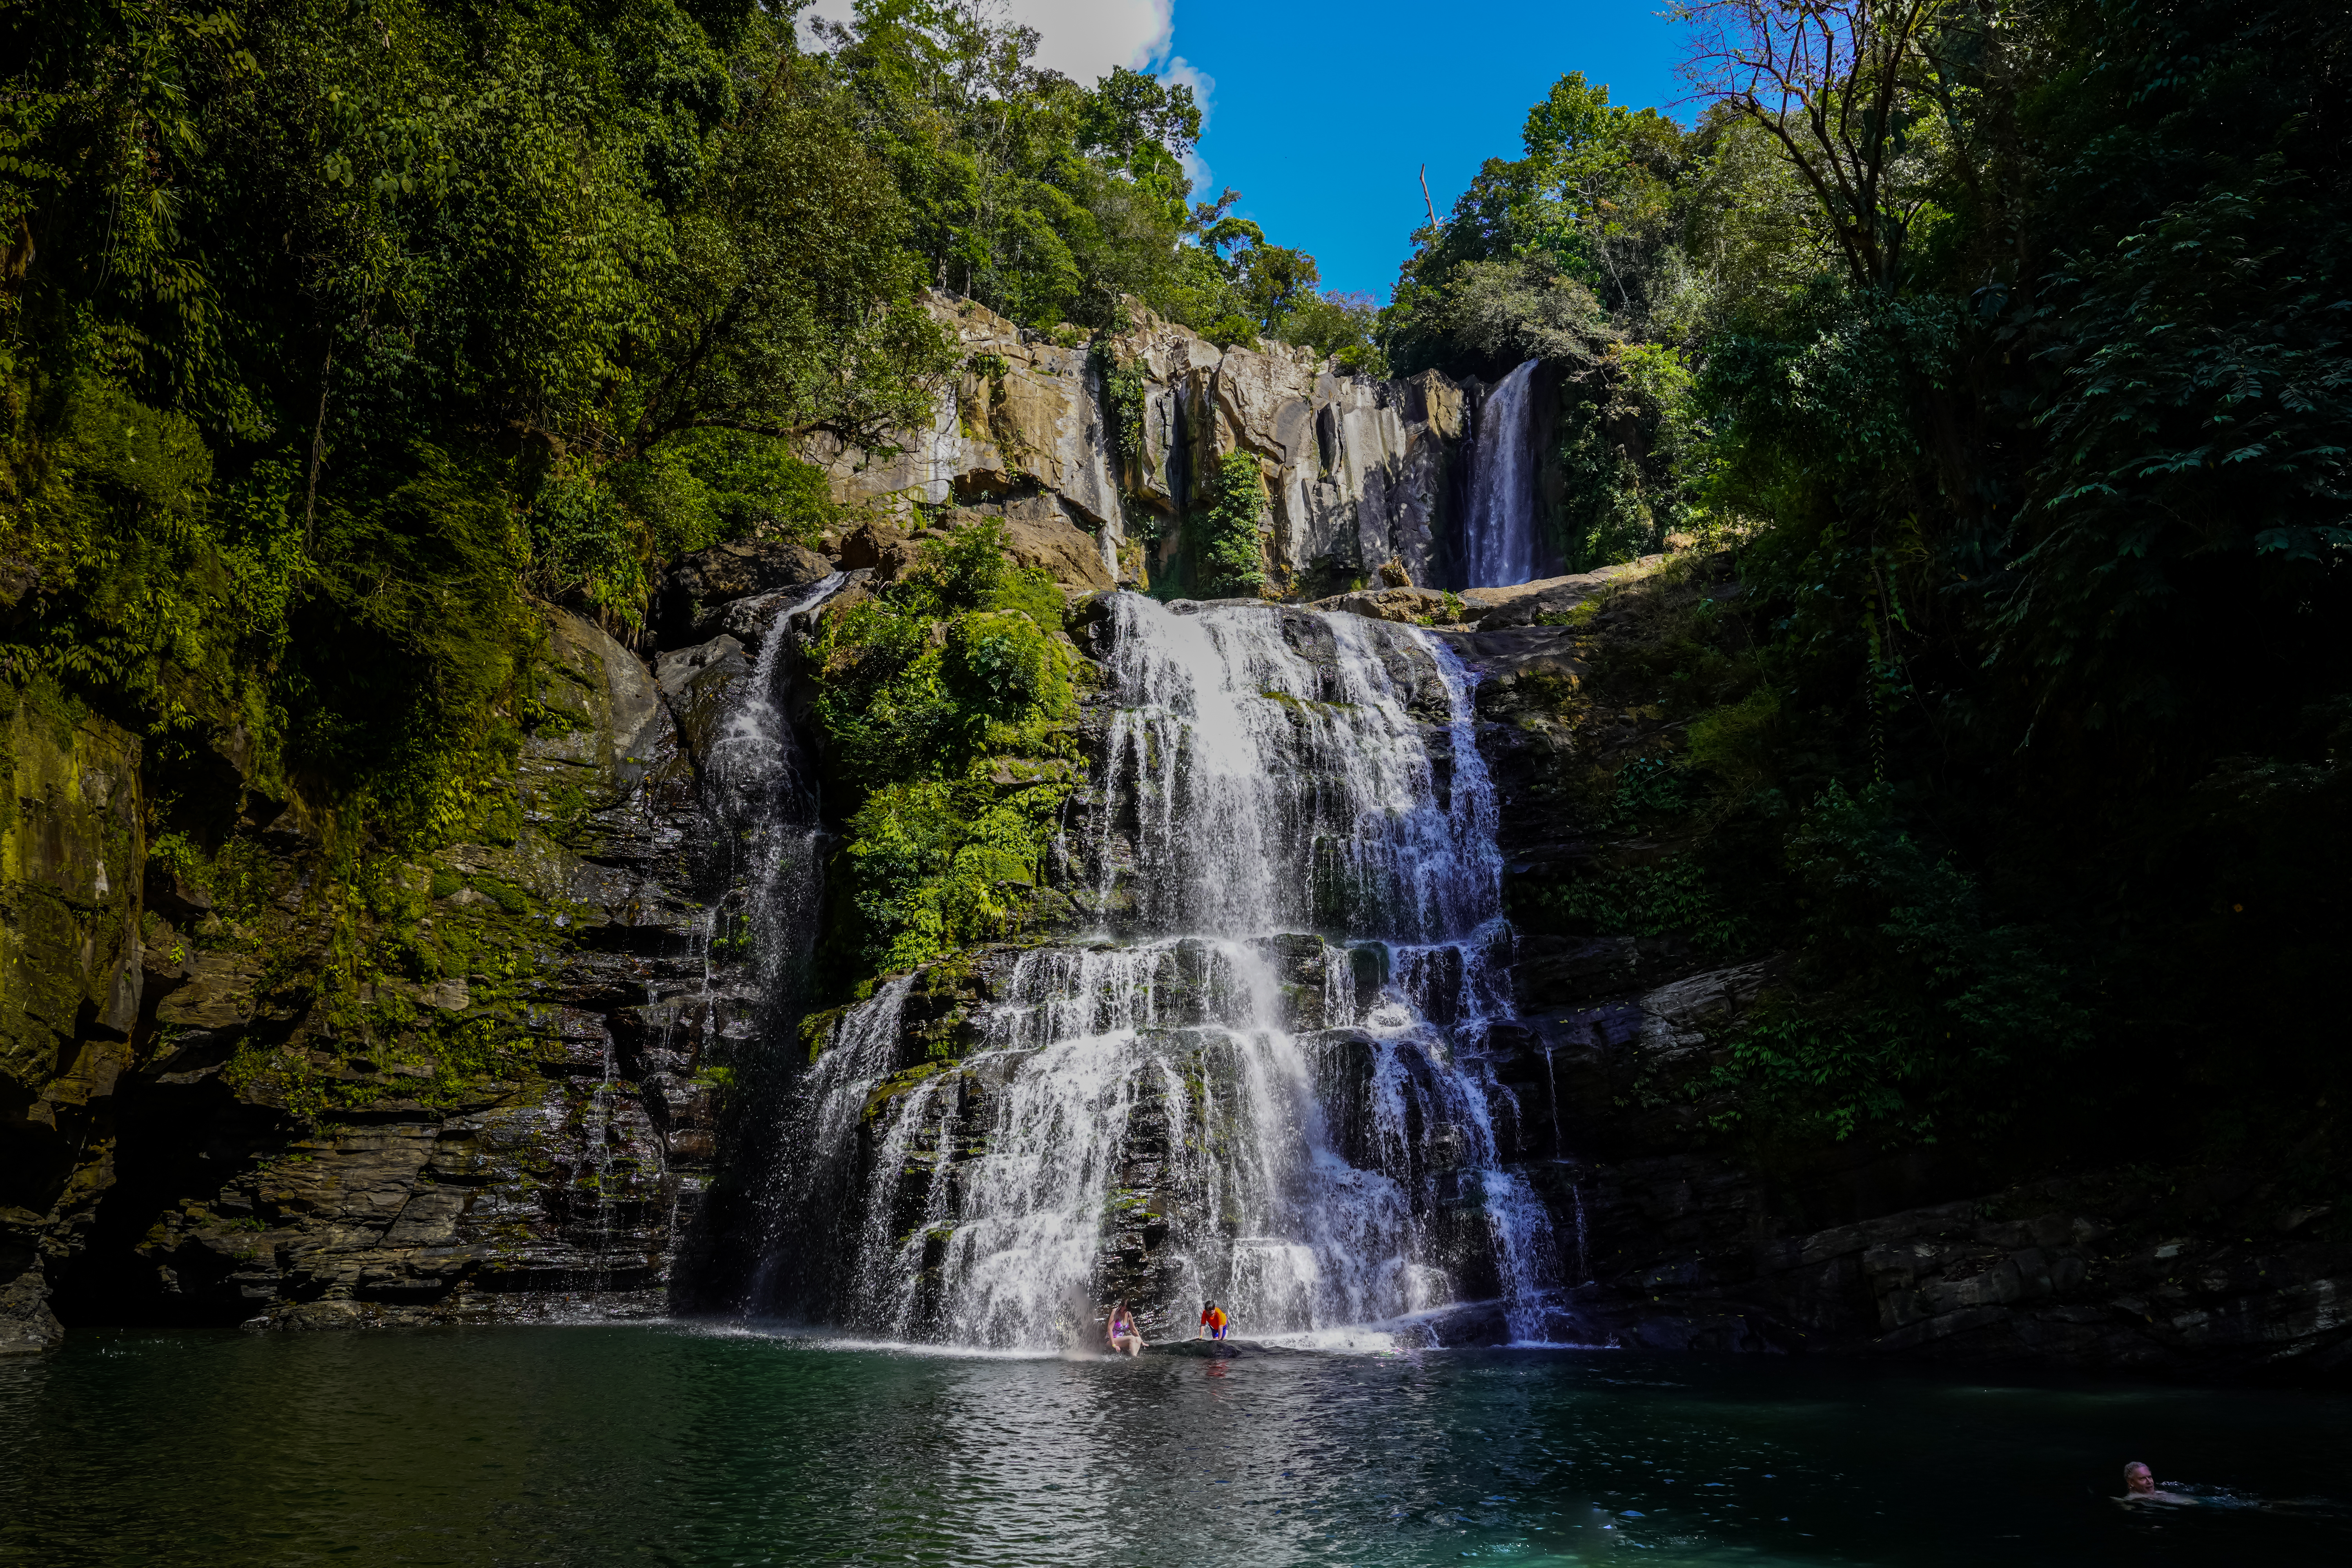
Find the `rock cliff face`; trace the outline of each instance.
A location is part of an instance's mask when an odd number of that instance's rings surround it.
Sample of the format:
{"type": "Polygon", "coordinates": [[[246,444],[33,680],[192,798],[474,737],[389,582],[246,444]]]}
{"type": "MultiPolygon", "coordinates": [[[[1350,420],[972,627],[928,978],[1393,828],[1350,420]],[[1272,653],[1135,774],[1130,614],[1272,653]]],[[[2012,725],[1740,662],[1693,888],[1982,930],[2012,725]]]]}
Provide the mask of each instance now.
{"type": "Polygon", "coordinates": [[[9,786],[0,803],[0,1352],[45,1347],[62,1332],[48,1302],[48,1268],[86,1237],[110,1173],[110,1109],[118,1084],[133,1064],[132,1035],[140,1017],[143,981],[139,888],[146,858],[140,795],[141,742],[110,722],[10,689],[5,692],[9,786]]]}
{"type": "Polygon", "coordinates": [[[1625,989],[1643,973],[1675,965],[1619,941],[1573,954],[1539,952],[1522,982],[1535,1002],[1582,1001],[1533,1011],[1498,1075],[1515,1100],[1520,1153],[1554,1205],[1577,1217],[1585,1282],[1562,1299],[1553,1331],[1581,1342],[1719,1352],[1818,1352],[2186,1371],[2340,1373],[2352,1363],[2352,1248],[2301,1234],[2318,1213],[2286,1205],[2257,1178],[2221,1170],[2159,1185],[2142,1174],[2086,1172],[1986,1192],[1970,1169],[1941,1163],[1925,1148],[1897,1158],[1835,1148],[1803,1152],[1769,1173],[1744,1166],[1709,1135],[1709,1068],[1768,968],[1759,963],[1694,973],[1646,989],[1625,989]]]}
{"type": "MultiPolygon", "coordinates": [[[[1768,1164],[1743,1158],[1714,1127],[1729,1102],[1713,1077],[1726,1041],[1775,967],[1771,960],[1706,969],[1673,941],[1521,936],[1512,960],[1520,1019],[1495,1039],[1514,1158],[1578,1240],[1577,1288],[1563,1294],[1548,1331],[1564,1340],[1663,1349],[1837,1353],[2239,1374],[2341,1375],[2352,1363],[2352,1247],[2309,1234],[2326,1211],[2292,1205],[2262,1176],[2223,1169],[2149,1173],[2069,1170],[2006,1188],[1931,1146],[1895,1155],[1840,1145],[1784,1150],[1768,1164]]],[[[1654,710],[1586,713],[1571,731],[1537,694],[1575,686],[1612,656],[1606,610],[1584,629],[1523,623],[1527,612],[1570,608],[1604,584],[1569,579],[1492,598],[1479,630],[1444,635],[1482,679],[1479,741],[1498,790],[1501,847],[1511,872],[1554,875],[1641,849],[1611,843],[1561,782],[1592,754],[1653,742],[1664,725],[1654,710]]],[[[1471,1339],[1500,1333],[1501,1324],[1469,1313],[1445,1331],[1471,1339]]]]}
{"type": "Polygon", "coordinates": [[[1261,548],[1276,583],[1325,593],[1399,560],[1419,583],[1440,575],[1468,414],[1465,389],[1433,371],[1402,383],[1341,376],[1301,349],[1224,349],[1136,308],[1132,331],[1088,348],[1048,342],[971,302],[934,295],[931,309],[957,335],[963,367],[942,396],[929,428],[905,434],[896,453],[867,453],[820,437],[807,453],[830,474],[838,500],[868,507],[939,507],[1036,496],[1097,540],[1107,573],[1131,586],[1181,568],[1183,516],[1198,500],[1198,479],[1236,450],[1256,458],[1270,498],[1261,548]]]}
{"type": "MultiPolygon", "coordinates": [[[[1883,1356],[2198,1373],[2335,1374],[2352,1363],[2352,1247],[2307,1237],[2314,1213],[2289,1208],[2259,1180],[2219,1170],[2161,1184],[2126,1173],[2074,1173],[2003,1188],[1930,1148],[1893,1155],[1840,1146],[1798,1149],[1760,1166],[1714,1130],[1726,1101],[1712,1079],[1723,1045],[1776,969],[1771,958],[1710,969],[1672,941],[1519,936],[1508,956],[1517,1016],[1491,1032],[1496,1151],[1549,1211],[1565,1285],[1549,1297],[1541,1331],[1560,1342],[1696,1351],[1883,1356]]],[[[854,1163],[818,1200],[826,1212],[851,1212],[878,1170],[899,1169],[883,1232],[931,1237],[908,1307],[918,1325],[942,1311],[923,1286],[940,1272],[950,1235],[935,1212],[971,1185],[1015,1079],[983,1024],[1023,1007],[1043,965],[1111,963],[1119,949],[1052,944],[1129,911],[1118,877],[1076,859],[1051,868],[1067,915],[1044,944],[982,948],[910,976],[871,1058],[875,1087],[844,1110],[860,1127],[854,1163]]],[[[1655,717],[1597,715],[1578,733],[1539,721],[1529,691],[1577,685],[1609,650],[1582,629],[1525,621],[1569,607],[1633,574],[1621,572],[1488,596],[1467,608],[1494,627],[1440,634],[1480,678],[1477,740],[1495,781],[1507,868],[1556,874],[1614,851],[1559,783],[1581,749],[1633,746],[1654,735],[1655,717]]],[[[1150,1303],[1171,1293],[1171,1229],[1199,1199],[1186,1178],[1187,1112],[1175,1086],[1221,1070],[1178,1050],[1168,1089],[1140,1090],[1111,1156],[1114,1226],[1102,1237],[1096,1279],[1111,1295],[1150,1303]]],[[[1300,933],[1256,944],[1281,998],[1266,1022],[1293,1032],[1327,1089],[1366,1077],[1378,1042],[1333,1014],[1329,976],[1348,962],[1318,937],[1300,933]]],[[[1179,1038],[1214,1011],[1210,957],[1180,945],[1164,959],[1152,1028],[1179,1038]]],[[[1426,1331],[1446,1344],[1492,1342],[1526,1332],[1494,1308],[1443,1315],[1426,1331]]],[[[1441,1251],[1477,1231],[1468,1185],[1433,1220],[1441,1251]]],[[[1081,647],[1106,658],[1105,617],[1082,603],[1071,621],[1081,647]]],[[[1435,1168],[1459,1151],[1433,1121],[1423,1157],[1435,1168]]],[[[1109,740],[1101,712],[1080,727],[1097,763],[1109,740]]],[[[846,1025],[831,1014],[809,1026],[821,1046],[846,1025]]],[[[835,1279],[856,1273],[845,1254],[817,1265],[835,1279]]],[[[1144,1308],[1148,1332],[1181,1330],[1144,1308]]]]}
{"type": "Polygon", "coordinates": [[[5,809],[5,991],[0,991],[0,1343],[20,1350],[56,1342],[60,1321],[243,1321],[292,1328],[512,1316],[584,1298],[656,1306],[675,1230],[690,1221],[710,1154],[711,1089],[693,1074],[704,1031],[726,1026],[724,1007],[677,1004],[705,992],[697,882],[725,870],[685,852],[698,814],[695,767],[668,703],[639,658],[586,621],[554,611],[534,697],[541,718],[522,752],[497,841],[457,845],[401,870],[359,910],[325,902],[324,845],[295,803],[268,797],[226,746],[210,759],[243,822],[237,893],[218,900],[147,867],[139,743],[105,721],[10,692],[12,785],[5,809]],[[350,1011],[302,983],[350,942],[394,935],[436,955],[437,977],[368,980],[350,1011]]]}

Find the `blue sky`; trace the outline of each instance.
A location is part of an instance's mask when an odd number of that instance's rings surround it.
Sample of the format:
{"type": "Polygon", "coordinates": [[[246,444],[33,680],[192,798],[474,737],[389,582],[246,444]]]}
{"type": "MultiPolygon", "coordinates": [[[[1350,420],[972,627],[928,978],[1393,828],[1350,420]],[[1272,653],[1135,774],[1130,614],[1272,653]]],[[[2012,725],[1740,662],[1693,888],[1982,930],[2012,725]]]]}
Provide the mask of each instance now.
{"type": "Polygon", "coordinates": [[[1683,46],[1682,28],[1658,16],[1666,0],[1459,0],[1452,5],[1361,0],[1361,4],[1296,5],[1249,0],[1174,0],[1169,55],[1214,79],[1210,122],[1200,151],[1213,186],[1232,185],[1242,193],[1241,211],[1264,225],[1271,240],[1308,249],[1318,258],[1326,288],[1367,291],[1385,303],[1413,229],[1426,221],[1415,170],[1425,161],[1431,195],[1442,217],[1486,156],[1517,156],[1525,110],[1571,68],[1612,88],[1613,102],[1665,109],[1688,124],[1674,70],[1683,46]]]}
{"type": "MultiPolygon", "coordinates": [[[[1194,83],[1204,91],[1210,118],[1198,157],[1208,174],[1206,195],[1228,184],[1243,193],[1239,212],[1262,223],[1272,241],[1307,249],[1318,258],[1326,289],[1367,291],[1384,303],[1413,229],[1425,220],[1415,171],[1426,162],[1431,194],[1442,216],[1486,156],[1517,156],[1523,114],[1567,70],[1580,69],[1628,106],[1670,109],[1681,90],[1673,73],[1684,42],[1680,27],[1659,16],[1670,0],[1461,0],[1449,5],[1359,0],[1354,4],[1285,4],[1278,0],[981,0],[1042,33],[1037,62],[1089,83],[1120,64],[1194,83]]],[[[814,14],[845,18],[855,0],[814,0],[814,14]]]]}

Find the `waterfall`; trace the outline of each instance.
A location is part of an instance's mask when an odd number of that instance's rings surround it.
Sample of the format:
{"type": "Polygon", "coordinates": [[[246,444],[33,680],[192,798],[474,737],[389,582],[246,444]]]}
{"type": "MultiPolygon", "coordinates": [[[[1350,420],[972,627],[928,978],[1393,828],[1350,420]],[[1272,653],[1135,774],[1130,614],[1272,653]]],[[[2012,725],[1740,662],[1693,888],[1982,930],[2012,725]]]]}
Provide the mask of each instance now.
{"type": "Polygon", "coordinates": [[[1459,552],[1466,587],[1506,586],[1535,580],[1540,567],[1535,509],[1530,394],[1536,360],[1520,363],[1486,394],[1480,404],[1468,509],[1459,552]]]}
{"type": "Polygon", "coordinates": [[[938,1057],[905,1026],[914,977],[899,976],[832,1022],[783,1134],[802,1145],[790,1310],[892,1338],[1034,1351],[1096,1343],[1108,1303],[1129,1300],[1151,1338],[1188,1335],[1202,1298],[1215,1297],[1251,1337],[1318,1334],[1476,1299],[1505,1298],[1517,1337],[1532,1337],[1541,1295],[1560,1281],[1545,1209],[1506,1160],[1495,1108],[1507,1100],[1483,1057],[1488,1026],[1509,1004],[1494,791],[1474,742],[1470,682],[1450,651],[1421,629],[1266,605],[1167,606],[1126,594],[1113,600],[1103,738],[1092,785],[1074,804],[1055,858],[1097,929],[1055,945],[986,950],[963,962],[961,1051],[938,1057]]]}
{"type": "Polygon", "coordinates": [[[761,962],[760,985],[771,998],[796,986],[797,976],[790,972],[813,944],[822,877],[814,772],[778,701],[779,661],[792,640],[788,632],[797,618],[812,617],[848,583],[848,574],[837,571],[814,583],[779,594],[755,663],[715,735],[705,766],[704,797],[708,805],[750,853],[740,912],[749,923],[761,929],[765,938],[751,944],[761,962]]]}

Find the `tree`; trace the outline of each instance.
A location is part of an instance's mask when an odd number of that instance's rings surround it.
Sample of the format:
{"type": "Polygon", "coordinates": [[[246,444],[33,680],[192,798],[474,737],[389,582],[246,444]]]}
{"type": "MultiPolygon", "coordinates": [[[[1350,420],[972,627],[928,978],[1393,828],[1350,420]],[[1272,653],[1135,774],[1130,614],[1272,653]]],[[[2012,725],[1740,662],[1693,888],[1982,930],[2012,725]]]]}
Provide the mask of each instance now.
{"type": "Polygon", "coordinates": [[[851,444],[869,447],[925,421],[937,382],[952,365],[944,332],[920,309],[919,275],[904,247],[906,211],[887,169],[859,144],[839,93],[788,47],[780,54],[742,114],[719,132],[716,153],[675,225],[673,245],[646,259],[648,330],[625,363],[644,385],[623,396],[635,416],[618,434],[623,455],[635,456],[668,436],[692,428],[727,428],[792,439],[824,428],[851,444]]]}
{"type": "Polygon", "coordinates": [[[1611,103],[1608,87],[1589,85],[1580,72],[1570,72],[1528,112],[1523,130],[1524,191],[1510,218],[1515,247],[1522,254],[1540,249],[1556,269],[1595,290],[1615,310],[1641,309],[1660,253],[1672,239],[1675,210],[1675,179],[1687,159],[1682,130],[1654,109],[1635,112],[1611,103]]]}
{"type": "Polygon", "coordinates": [[[1683,74],[1705,99],[1731,105],[1771,134],[1816,195],[1855,285],[1884,289],[1895,285],[1915,223],[1935,198],[1936,153],[1945,125],[1934,104],[1946,98],[1930,41],[1958,10],[1959,0],[1697,0],[1681,13],[1693,26],[1696,47],[1683,74]]]}

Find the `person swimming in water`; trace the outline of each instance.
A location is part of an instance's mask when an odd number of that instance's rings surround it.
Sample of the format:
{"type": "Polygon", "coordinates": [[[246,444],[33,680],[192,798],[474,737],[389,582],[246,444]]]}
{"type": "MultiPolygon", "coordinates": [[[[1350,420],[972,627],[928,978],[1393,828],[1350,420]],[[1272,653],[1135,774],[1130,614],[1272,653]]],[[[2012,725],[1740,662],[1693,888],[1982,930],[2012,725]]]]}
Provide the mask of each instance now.
{"type": "Polygon", "coordinates": [[[1139,1355],[1145,1345],[1128,1304],[1123,1300],[1115,1306],[1108,1320],[1108,1340],[1115,1353],[1123,1352],[1131,1356],[1139,1355]]]}
{"type": "Polygon", "coordinates": [[[1213,1300],[1204,1300],[1200,1321],[1200,1338],[1223,1342],[1227,1336],[1230,1320],[1213,1300]]]}
{"type": "Polygon", "coordinates": [[[2116,1500],[2126,1505],[2139,1503],[2180,1505],[2195,1503],[2198,1500],[2186,1495],[2159,1489],[2150,1467],[2136,1460],[2124,1466],[2125,1495],[2116,1500]]]}

